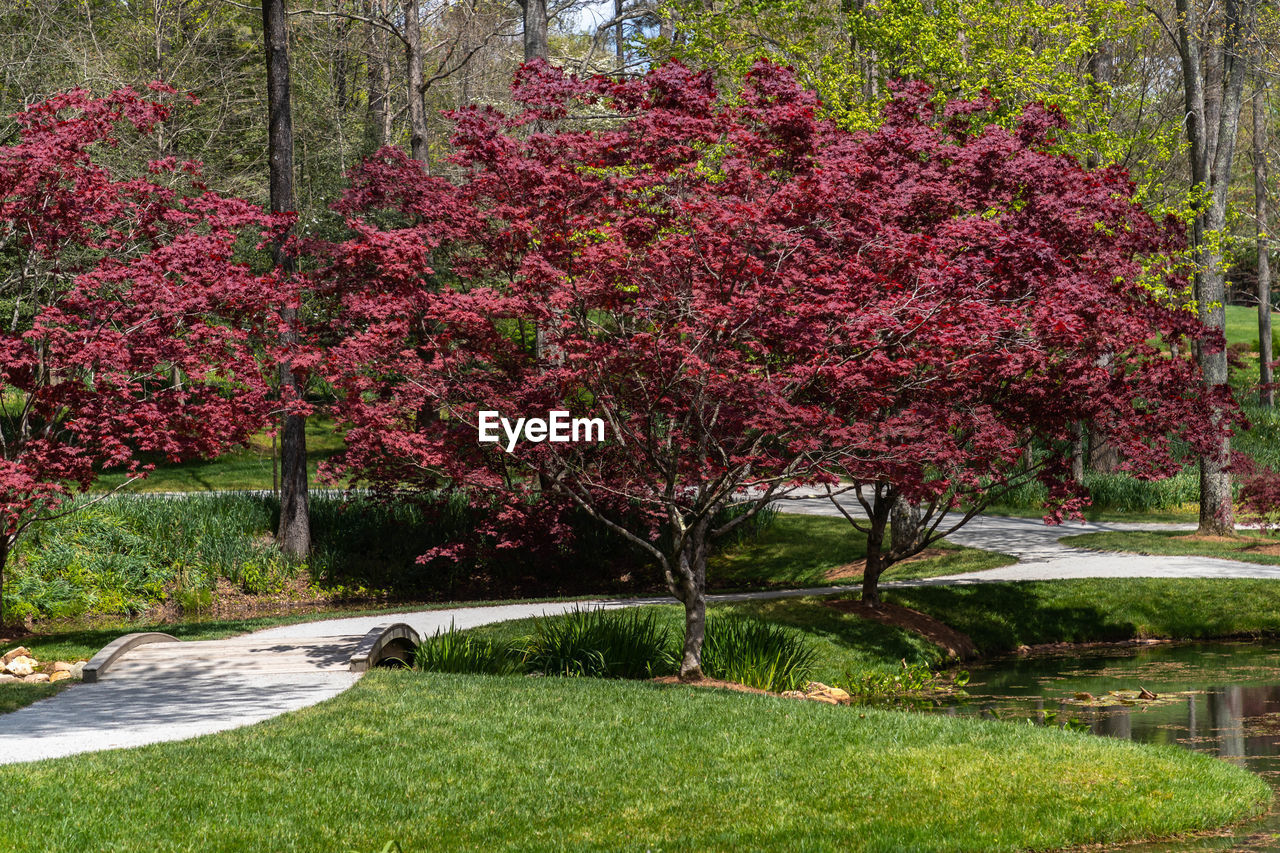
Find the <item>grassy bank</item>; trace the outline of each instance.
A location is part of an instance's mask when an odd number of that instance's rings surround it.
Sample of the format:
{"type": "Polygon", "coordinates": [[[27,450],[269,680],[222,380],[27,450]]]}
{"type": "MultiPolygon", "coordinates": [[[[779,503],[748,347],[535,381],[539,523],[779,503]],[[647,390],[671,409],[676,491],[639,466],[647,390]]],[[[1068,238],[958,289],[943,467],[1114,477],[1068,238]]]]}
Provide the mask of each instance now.
{"type": "MultiPolygon", "coordinates": [[[[937,667],[945,664],[945,657],[937,647],[918,635],[899,627],[880,624],[824,605],[825,598],[813,598],[715,604],[708,608],[711,618],[739,615],[795,629],[815,651],[812,679],[826,683],[846,683],[851,676],[892,673],[900,669],[903,661],[913,665],[937,667]]],[[[535,633],[536,620],[526,619],[493,624],[469,630],[467,634],[501,643],[516,642],[535,633]]],[[[677,640],[683,636],[683,607],[676,605],[655,605],[638,608],[641,612],[655,614],[659,629],[665,629],[677,640]]],[[[549,617],[548,621],[554,622],[565,617],[549,617]]]]}
{"type": "Polygon", "coordinates": [[[1188,532],[1152,531],[1108,531],[1065,537],[1062,543],[1075,547],[1101,551],[1134,553],[1149,555],[1191,555],[1229,559],[1266,565],[1280,565],[1280,538],[1251,531],[1239,531],[1235,538],[1217,537],[1200,537],[1188,532]]]}
{"type": "Polygon", "coordinates": [[[106,849],[119,851],[378,850],[395,838],[407,853],[436,849],[606,849],[1009,850],[1125,840],[1215,826],[1254,813],[1269,797],[1262,781],[1226,763],[1173,748],[1153,748],[1056,730],[894,712],[833,707],[766,697],[626,682],[375,673],[333,701],[257,726],[190,741],[0,769],[0,789],[23,792],[22,820],[0,822],[0,846],[7,850],[106,849]]]}
{"type": "Polygon", "coordinates": [[[982,653],[996,654],[1011,651],[1022,645],[1128,640],[1138,638],[1203,639],[1245,636],[1280,636],[1280,583],[1268,580],[1236,579],[1118,579],[1111,578],[911,588],[888,591],[885,599],[922,611],[969,635],[982,653]]]}
{"type": "MultiPolygon", "coordinates": [[[[780,514],[770,524],[744,544],[731,546],[711,558],[708,569],[708,583],[719,589],[797,588],[856,582],[866,557],[866,537],[842,518],[780,514]]],[[[933,549],[936,555],[895,565],[882,577],[886,580],[932,577],[995,568],[1013,563],[1014,559],[1005,555],[962,547],[943,542],[933,549]]]]}

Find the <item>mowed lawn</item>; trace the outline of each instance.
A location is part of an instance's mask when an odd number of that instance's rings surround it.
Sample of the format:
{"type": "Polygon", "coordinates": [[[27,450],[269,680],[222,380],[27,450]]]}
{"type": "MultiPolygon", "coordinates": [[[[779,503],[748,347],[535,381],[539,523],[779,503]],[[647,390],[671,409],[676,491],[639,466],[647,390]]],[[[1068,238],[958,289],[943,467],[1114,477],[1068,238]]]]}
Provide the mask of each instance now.
{"type": "MultiPolygon", "coordinates": [[[[800,588],[823,585],[857,583],[866,555],[866,537],[842,518],[779,513],[773,522],[748,542],[728,547],[710,559],[708,569],[708,582],[718,588],[800,588]]],[[[924,559],[915,559],[892,566],[881,578],[885,581],[930,577],[997,568],[1017,561],[1006,555],[958,546],[944,541],[933,546],[924,559]]]]}
{"type": "Polygon", "coordinates": [[[998,851],[1124,840],[1216,826],[1258,812],[1270,798],[1265,783],[1235,766],[1191,752],[1030,726],[829,705],[695,688],[596,680],[375,672],[337,699],[257,726],[183,742],[0,768],[0,788],[10,793],[10,818],[0,822],[0,848],[9,851],[379,851],[393,839],[405,850],[861,850],[998,851]]]}
{"type": "Polygon", "coordinates": [[[1202,537],[1187,531],[1108,531],[1065,537],[1062,542],[1068,546],[1107,552],[1123,552],[1147,555],[1196,556],[1235,560],[1266,565],[1280,565],[1280,537],[1251,530],[1241,530],[1233,537],[1202,537]]]}
{"type": "MultiPolygon", "coordinates": [[[[234,490],[270,490],[273,486],[273,453],[271,436],[266,432],[253,437],[247,446],[211,460],[175,464],[161,463],[145,478],[126,486],[129,492],[192,492],[234,490]]],[[[344,442],[331,419],[318,415],[308,418],[306,426],[309,480],[313,487],[325,485],[318,482],[318,466],[344,448],[344,442]]],[[[106,490],[121,485],[125,479],[123,474],[108,472],[100,476],[96,484],[97,489],[106,490]]]]}

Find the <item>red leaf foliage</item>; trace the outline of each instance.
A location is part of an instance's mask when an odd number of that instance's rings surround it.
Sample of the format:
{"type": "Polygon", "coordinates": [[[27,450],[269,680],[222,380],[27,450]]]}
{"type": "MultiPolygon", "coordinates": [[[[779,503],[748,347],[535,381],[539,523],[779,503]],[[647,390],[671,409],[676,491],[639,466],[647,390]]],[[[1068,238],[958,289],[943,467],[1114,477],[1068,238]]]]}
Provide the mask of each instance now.
{"type": "MultiPolygon", "coordinates": [[[[460,185],[429,177],[401,155],[388,151],[360,171],[340,207],[352,229],[317,280],[342,317],[326,363],[351,429],[344,470],[374,485],[423,489],[449,485],[570,500],[648,549],[664,567],[672,592],[692,607],[700,600],[708,541],[732,528],[722,512],[735,503],[746,513],[801,482],[861,485],[873,521],[899,494],[942,507],[1010,479],[1028,443],[1053,450],[1082,419],[1098,425],[1138,474],[1163,474],[1175,465],[1170,435],[1207,449],[1214,432],[1193,362],[1158,352],[1148,341],[1198,339],[1201,326],[1136,284],[1144,269],[1177,243],[1173,232],[1130,201],[1131,186],[1119,170],[1089,171],[1051,149],[1060,116],[1032,106],[1012,132],[983,124],[984,103],[935,106],[923,86],[900,87],[877,131],[853,135],[817,118],[817,101],[783,68],[761,62],[732,101],[719,98],[709,77],[669,63],[639,80],[578,79],[537,63],[523,69],[513,92],[526,109],[509,117],[487,107],[455,112],[460,185]],[[477,442],[477,413],[489,408],[513,418],[562,409],[607,420],[607,440],[599,444],[519,443],[512,452],[477,442]]],[[[1067,499],[1061,466],[1036,469],[1067,499]]]]}
{"type": "Polygon", "coordinates": [[[86,488],[104,466],[145,475],[144,458],[171,460],[213,456],[240,442],[262,425],[269,404],[253,343],[263,339],[279,284],[232,260],[236,243],[246,236],[256,241],[277,224],[250,203],[213,194],[191,180],[197,167],[171,159],[151,163],[143,176],[119,176],[98,161],[97,153],[118,143],[122,125],[147,134],[169,115],[168,88],[156,84],[148,97],[126,89],[98,99],[80,90],[57,96],[16,116],[22,131],[17,143],[0,149],[0,238],[35,283],[17,297],[29,320],[0,333],[0,527],[5,550],[26,525],[52,512],[73,490],[86,488]]]}

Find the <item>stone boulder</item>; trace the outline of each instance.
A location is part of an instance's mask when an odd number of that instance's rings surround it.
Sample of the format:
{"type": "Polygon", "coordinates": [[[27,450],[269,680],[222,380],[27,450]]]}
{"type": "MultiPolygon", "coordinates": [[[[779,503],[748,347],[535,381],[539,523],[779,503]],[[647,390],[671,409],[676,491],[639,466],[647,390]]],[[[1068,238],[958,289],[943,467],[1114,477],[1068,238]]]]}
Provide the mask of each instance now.
{"type": "Polygon", "coordinates": [[[17,656],[6,664],[4,671],[11,675],[22,677],[28,676],[32,674],[39,662],[27,656],[17,656]]]}
{"type": "Polygon", "coordinates": [[[851,702],[851,697],[848,692],[840,688],[826,685],[819,682],[810,682],[804,689],[804,695],[808,700],[823,702],[829,704],[845,704],[851,702]]]}
{"type": "Polygon", "coordinates": [[[6,665],[18,657],[25,657],[30,655],[30,649],[20,646],[0,656],[0,664],[6,665]]]}
{"type": "Polygon", "coordinates": [[[826,685],[819,682],[809,682],[803,690],[786,691],[780,694],[783,698],[794,698],[821,702],[834,705],[851,703],[852,698],[848,692],[840,688],[826,685]]]}
{"type": "Polygon", "coordinates": [[[56,670],[48,675],[48,682],[55,683],[64,680],[68,680],[72,678],[70,670],[56,670]]]}
{"type": "Polygon", "coordinates": [[[45,683],[50,681],[50,675],[43,673],[35,673],[25,676],[22,680],[23,682],[30,683],[45,683]]]}

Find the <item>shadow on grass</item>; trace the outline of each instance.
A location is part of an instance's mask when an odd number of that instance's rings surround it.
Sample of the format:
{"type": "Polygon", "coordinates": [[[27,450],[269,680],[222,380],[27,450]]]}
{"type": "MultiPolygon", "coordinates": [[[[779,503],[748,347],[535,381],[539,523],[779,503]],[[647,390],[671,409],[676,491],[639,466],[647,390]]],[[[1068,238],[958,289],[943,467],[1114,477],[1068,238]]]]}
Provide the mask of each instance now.
{"type": "Polygon", "coordinates": [[[771,622],[797,628],[817,643],[817,658],[814,676],[817,680],[837,679],[845,674],[845,669],[898,669],[903,661],[912,664],[938,665],[945,660],[942,651],[924,638],[905,629],[864,619],[857,615],[827,606],[822,599],[779,599],[770,601],[740,603],[726,606],[738,612],[771,622]]]}
{"type": "Polygon", "coordinates": [[[1009,652],[1024,644],[1102,642],[1146,638],[1195,639],[1280,635],[1280,584],[1270,580],[1248,579],[1128,578],[916,587],[889,591],[885,599],[923,611],[970,636],[984,653],[1009,652]]]}

